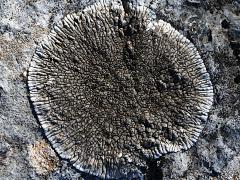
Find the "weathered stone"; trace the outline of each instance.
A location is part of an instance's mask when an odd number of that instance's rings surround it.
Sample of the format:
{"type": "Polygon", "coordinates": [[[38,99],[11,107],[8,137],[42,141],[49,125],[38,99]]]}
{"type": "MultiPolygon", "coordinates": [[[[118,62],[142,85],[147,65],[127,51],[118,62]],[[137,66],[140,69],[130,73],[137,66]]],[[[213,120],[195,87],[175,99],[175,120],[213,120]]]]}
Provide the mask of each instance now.
{"type": "MultiPolygon", "coordinates": [[[[146,177],[149,179],[226,179],[239,179],[240,175],[239,139],[240,105],[240,87],[238,82],[238,78],[240,70],[239,45],[239,38],[238,34],[239,24],[239,12],[240,4],[239,0],[211,0],[201,1],[197,8],[192,5],[186,6],[186,1],[157,1],[151,4],[151,8],[156,14],[157,19],[162,19],[169,23],[184,35],[188,37],[198,49],[212,80],[214,89],[214,104],[209,119],[205,128],[197,143],[188,151],[169,154],[160,157],[159,161],[149,162],[146,177]],[[222,22],[226,19],[229,24],[229,28],[222,27],[222,22]]],[[[28,68],[37,43],[46,37],[54,23],[58,22],[63,16],[69,13],[83,8],[93,3],[93,0],[85,1],[74,0],[70,1],[61,0],[57,1],[51,0],[30,0],[26,1],[20,0],[4,0],[0,2],[0,88],[0,133],[2,138],[0,138],[0,178],[5,179],[43,179],[43,177],[37,174],[35,168],[28,162],[29,145],[33,144],[43,137],[43,133],[32,112],[28,99],[29,94],[27,90],[25,73],[28,68]]],[[[66,160],[61,160],[56,168],[44,178],[49,179],[89,179],[93,177],[75,170],[66,160]]],[[[166,88],[166,86],[160,83],[160,88],[166,88]]],[[[138,179],[137,175],[131,175],[138,179]]]]}

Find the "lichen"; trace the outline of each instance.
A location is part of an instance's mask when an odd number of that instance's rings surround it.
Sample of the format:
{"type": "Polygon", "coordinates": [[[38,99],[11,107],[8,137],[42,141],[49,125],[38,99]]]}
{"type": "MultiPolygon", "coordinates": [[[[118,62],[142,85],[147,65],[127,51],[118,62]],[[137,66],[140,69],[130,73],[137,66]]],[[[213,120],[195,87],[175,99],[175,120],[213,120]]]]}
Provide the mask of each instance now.
{"type": "Polygon", "coordinates": [[[206,122],[213,98],[213,90],[209,75],[201,58],[194,45],[177,31],[169,24],[161,20],[156,21],[151,18],[150,12],[145,6],[130,7],[126,10],[119,1],[97,3],[80,12],[67,15],[61,22],[55,26],[45,41],[37,48],[29,69],[28,82],[31,100],[34,105],[37,115],[47,137],[61,157],[69,160],[79,170],[105,178],[118,178],[139,170],[140,166],[145,166],[147,159],[158,158],[165,153],[189,149],[197,140],[206,122]]]}
{"type": "Polygon", "coordinates": [[[34,144],[30,144],[28,147],[29,161],[32,167],[34,167],[37,173],[41,175],[46,175],[53,171],[57,166],[58,164],[58,159],[54,152],[48,144],[43,140],[39,141],[34,144]]]}

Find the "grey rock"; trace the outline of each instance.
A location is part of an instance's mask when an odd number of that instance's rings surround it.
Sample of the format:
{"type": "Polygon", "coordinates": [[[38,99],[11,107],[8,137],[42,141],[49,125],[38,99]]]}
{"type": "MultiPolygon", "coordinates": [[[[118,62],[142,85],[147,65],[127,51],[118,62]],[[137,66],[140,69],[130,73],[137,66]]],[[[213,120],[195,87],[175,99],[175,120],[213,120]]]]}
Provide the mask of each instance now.
{"type": "MultiPolygon", "coordinates": [[[[150,179],[240,179],[240,145],[239,141],[240,135],[240,84],[239,77],[240,73],[239,38],[240,20],[239,16],[240,10],[240,2],[236,0],[208,0],[197,3],[186,4],[186,1],[166,1],[149,1],[149,5],[158,18],[168,22],[195,44],[203,59],[212,80],[214,88],[214,104],[206,126],[196,144],[188,151],[168,154],[160,157],[157,161],[149,162],[145,177],[150,179]],[[226,20],[228,25],[223,27],[222,22],[226,20]]],[[[41,41],[49,32],[53,25],[68,13],[82,9],[95,1],[61,0],[57,1],[51,0],[1,0],[0,5],[0,179],[91,179],[95,178],[75,169],[65,160],[59,161],[60,165],[46,175],[37,174],[36,170],[29,161],[29,155],[28,146],[44,139],[46,140],[31,107],[26,82],[26,73],[37,43],[41,41]]]]}

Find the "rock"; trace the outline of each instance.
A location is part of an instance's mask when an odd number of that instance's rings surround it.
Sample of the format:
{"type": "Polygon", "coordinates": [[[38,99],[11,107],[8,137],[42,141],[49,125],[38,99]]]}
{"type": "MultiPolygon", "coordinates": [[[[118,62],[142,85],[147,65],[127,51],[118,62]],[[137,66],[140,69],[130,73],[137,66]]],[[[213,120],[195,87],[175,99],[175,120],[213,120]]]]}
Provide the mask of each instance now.
{"type": "Polygon", "coordinates": [[[0,146],[0,166],[3,166],[1,167],[8,165],[6,164],[10,155],[12,150],[10,145],[6,142],[2,136],[0,136],[0,141],[1,139],[0,146]]]}
{"type": "Polygon", "coordinates": [[[48,143],[47,144],[44,140],[40,140],[42,141],[39,141],[34,144],[28,146],[29,161],[31,166],[33,166],[36,170],[36,172],[40,175],[47,175],[57,168],[57,167],[59,160],[56,155],[52,148],[50,147],[48,143]]]}
{"type": "MultiPolygon", "coordinates": [[[[201,1],[195,0],[167,1],[153,1],[148,4],[157,18],[168,22],[179,31],[193,42],[201,54],[214,86],[214,103],[207,124],[198,140],[190,150],[177,153],[170,153],[160,157],[158,161],[149,162],[145,177],[151,179],[240,179],[240,145],[239,141],[240,135],[240,76],[240,53],[239,44],[240,40],[239,33],[240,17],[239,19],[240,5],[239,0],[211,0],[201,1]]],[[[36,167],[36,163],[31,162],[32,157],[41,158],[40,154],[32,154],[34,147],[45,138],[32,109],[26,83],[26,73],[37,43],[44,39],[56,22],[69,12],[77,11],[94,2],[94,0],[61,0],[57,1],[51,0],[43,0],[39,1],[33,0],[2,0],[0,4],[0,179],[87,179],[97,178],[74,169],[71,164],[63,159],[58,160],[58,154],[53,155],[50,146],[45,144],[52,157],[57,157],[55,166],[48,166],[49,171],[43,174],[36,167]]]]}

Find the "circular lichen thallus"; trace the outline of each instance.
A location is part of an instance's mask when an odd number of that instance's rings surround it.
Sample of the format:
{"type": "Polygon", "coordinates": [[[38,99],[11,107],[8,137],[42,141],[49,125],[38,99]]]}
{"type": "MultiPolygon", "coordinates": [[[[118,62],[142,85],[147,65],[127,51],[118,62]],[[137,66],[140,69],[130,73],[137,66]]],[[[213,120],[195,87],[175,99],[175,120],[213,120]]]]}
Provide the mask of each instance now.
{"type": "Polygon", "coordinates": [[[167,23],[161,20],[156,21],[151,19],[148,9],[142,5],[131,9],[126,13],[121,3],[116,1],[95,4],[78,13],[67,15],[60,23],[56,25],[45,40],[37,48],[29,69],[28,82],[31,100],[34,106],[38,118],[47,137],[56,151],[62,158],[68,159],[78,170],[104,178],[112,178],[127,177],[130,173],[139,172],[140,168],[146,166],[146,160],[159,158],[161,154],[189,149],[196,142],[206,122],[213,99],[213,90],[209,75],[201,58],[192,43],[167,23]]]}

